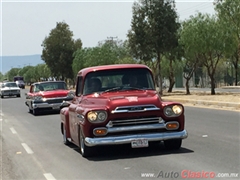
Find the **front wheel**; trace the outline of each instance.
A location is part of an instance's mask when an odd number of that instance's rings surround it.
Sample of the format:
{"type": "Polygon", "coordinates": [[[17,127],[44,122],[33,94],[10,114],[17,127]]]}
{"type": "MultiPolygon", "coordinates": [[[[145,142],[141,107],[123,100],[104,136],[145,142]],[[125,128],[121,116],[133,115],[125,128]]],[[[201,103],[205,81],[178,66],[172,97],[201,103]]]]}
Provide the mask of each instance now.
{"type": "Polygon", "coordinates": [[[92,148],[87,146],[86,146],[84,141],[84,137],[80,128],[79,133],[79,142],[80,152],[83,157],[89,157],[92,153],[91,154],[92,148]]]}
{"type": "Polygon", "coordinates": [[[70,141],[68,141],[66,133],[66,128],[64,124],[63,126],[63,142],[65,145],[69,145],[70,143],[70,141]]]}
{"type": "Polygon", "coordinates": [[[40,114],[39,111],[39,109],[33,109],[32,112],[34,116],[35,114],[35,116],[40,114]]]}
{"type": "Polygon", "coordinates": [[[164,141],[164,145],[166,149],[171,150],[176,150],[180,149],[182,143],[182,139],[176,139],[172,140],[168,140],[164,141]]]}

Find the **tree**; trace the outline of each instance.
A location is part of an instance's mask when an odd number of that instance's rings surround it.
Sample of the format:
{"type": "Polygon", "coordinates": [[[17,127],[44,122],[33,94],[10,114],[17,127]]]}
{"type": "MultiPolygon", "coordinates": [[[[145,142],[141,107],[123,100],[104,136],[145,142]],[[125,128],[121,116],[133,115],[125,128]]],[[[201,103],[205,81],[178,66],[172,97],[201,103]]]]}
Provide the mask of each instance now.
{"type": "Polygon", "coordinates": [[[113,41],[106,40],[104,41],[99,43],[97,47],[80,49],[75,52],[74,55],[73,65],[72,66],[74,74],[77,74],[79,70],[86,67],[102,65],[114,64],[127,63],[136,63],[131,57],[128,51],[126,43],[128,42],[123,42],[119,40],[113,41]]]}
{"type": "Polygon", "coordinates": [[[196,46],[196,49],[192,48],[193,44],[195,48],[196,43],[195,40],[196,38],[197,40],[198,36],[199,35],[195,34],[196,27],[197,29],[198,27],[194,18],[193,17],[183,22],[182,23],[181,31],[180,36],[180,40],[179,40],[184,52],[183,57],[183,61],[184,65],[183,70],[183,76],[186,80],[185,86],[186,90],[186,94],[190,94],[189,83],[190,79],[192,78],[195,71],[197,67],[200,62],[198,56],[199,52],[196,46]]]}
{"type": "Polygon", "coordinates": [[[190,22],[191,26],[191,31],[188,32],[189,40],[184,44],[191,54],[195,56],[195,58],[199,60],[200,65],[204,65],[207,69],[207,73],[211,80],[211,94],[214,95],[215,93],[215,74],[217,66],[221,58],[223,58],[224,53],[228,52],[231,47],[225,45],[230,43],[232,39],[228,35],[227,37],[223,29],[222,25],[215,16],[211,16],[208,14],[204,14],[198,13],[195,17],[191,16],[190,22]]]}
{"type": "Polygon", "coordinates": [[[15,76],[19,76],[19,71],[22,69],[18,68],[13,68],[9,70],[6,74],[6,76],[9,81],[13,81],[14,77],[15,76]]]}
{"type": "Polygon", "coordinates": [[[161,59],[163,54],[169,51],[173,48],[177,46],[177,31],[179,27],[179,23],[177,21],[177,14],[174,8],[175,2],[174,0],[138,0],[140,1],[133,4],[133,15],[131,23],[131,28],[127,35],[129,39],[129,44],[132,54],[136,59],[146,61],[156,61],[158,74],[158,83],[160,90],[159,94],[162,94],[162,87],[161,64],[161,59]]]}
{"type": "Polygon", "coordinates": [[[225,45],[232,47],[233,48],[229,48],[229,50],[226,54],[227,57],[229,57],[230,61],[233,65],[235,69],[235,85],[237,85],[238,81],[239,68],[240,58],[240,1],[238,0],[215,0],[215,9],[220,20],[223,25],[224,30],[226,31],[224,35],[230,36],[234,39],[233,40],[232,42],[225,45]]]}
{"type": "Polygon", "coordinates": [[[82,48],[82,44],[80,39],[76,40],[73,39],[73,33],[74,32],[70,31],[69,25],[64,22],[59,22],[54,29],[52,29],[48,37],[45,37],[45,38],[42,44],[43,49],[42,52],[42,58],[45,62],[49,68],[51,72],[57,79],[61,79],[64,80],[67,78],[73,78],[72,64],[73,60],[73,54],[77,49],[81,49],[82,48]]]}

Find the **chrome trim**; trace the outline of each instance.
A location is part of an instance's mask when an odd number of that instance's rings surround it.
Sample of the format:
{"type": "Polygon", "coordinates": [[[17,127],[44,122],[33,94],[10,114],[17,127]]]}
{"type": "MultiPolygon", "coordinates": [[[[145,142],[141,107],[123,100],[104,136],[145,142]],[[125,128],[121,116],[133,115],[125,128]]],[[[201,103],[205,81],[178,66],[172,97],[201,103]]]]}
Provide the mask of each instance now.
{"type": "Polygon", "coordinates": [[[161,117],[150,117],[148,118],[143,118],[131,119],[115,120],[109,121],[107,125],[105,126],[110,127],[116,126],[129,125],[136,125],[146,123],[146,124],[149,123],[157,123],[164,122],[161,117]]]}
{"type": "Polygon", "coordinates": [[[138,125],[130,126],[118,127],[114,127],[108,128],[108,133],[117,133],[121,132],[134,131],[146,130],[161,129],[166,129],[166,124],[162,124],[156,123],[154,124],[138,125]]]}
{"type": "Polygon", "coordinates": [[[141,125],[134,125],[130,126],[114,127],[108,127],[108,133],[115,133],[133,131],[150,130],[156,129],[156,130],[160,129],[173,130],[177,130],[175,129],[167,129],[166,125],[169,123],[177,123],[178,125],[180,124],[176,121],[172,121],[170,122],[164,123],[166,122],[160,123],[149,124],[141,125]]]}
{"type": "MultiPolygon", "coordinates": [[[[47,108],[59,107],[60,110],[60,108],[62,104],[63,103],[55,103],[51,104],[45,103],[38,103],[34,104],[33,102],[32,107],[33,109],[40,108],[47,108]]],[[[55,108],[57,109],[59,108],[55,108]]]]}
{"type": "Polygon", "coordinates": [[[93,147],[91,146],[108,145],[129,144],[131,143],[131,141],[138,139],[147,139],[149,142],[154,141],[161,141],[175,139],[184,139],[188,137],[188,134],[186,130],[182,130],[184,131],[177,132],[173,132],[155,133],[148,133],[133,135],[125,135],[116,137],[100,137],[92,138],[86,137],[84,141],[85,141],[85,145],[88,146],[93,147]]]}
{"type": "Polygon", "coordinates": [[[147,104],[149,105],[145,105],[129,106],[124,106],[116,107],[114,111],[113,109],[111,112],[112,114],[117,113],[124,113],[139,112],[152,111],[159,110],[161,109],[152,104],[147,104]]]}

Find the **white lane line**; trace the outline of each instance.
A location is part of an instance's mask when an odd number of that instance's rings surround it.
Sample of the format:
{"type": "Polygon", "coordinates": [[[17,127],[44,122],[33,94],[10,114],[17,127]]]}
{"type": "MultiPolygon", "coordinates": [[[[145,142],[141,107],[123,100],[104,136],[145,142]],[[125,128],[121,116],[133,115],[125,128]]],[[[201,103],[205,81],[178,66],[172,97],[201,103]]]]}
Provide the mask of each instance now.
{"type": "Polygon", "coordinates": [[[13,134],[17,134],[16,130],[14,128],[10,128],[10,129],[13,134]]]}
{"type": "Polygon", "coordinates": [[[50,173],[45,173],[44,175],[47,180],[56,180],[52,174],[50,173]]]}
{"type": "Polygon", "coordinates": [[[26,144],[25,143],[21,143],[24,148],[28,154],[33,154],[33,152],[30,147],[26,144]]]}

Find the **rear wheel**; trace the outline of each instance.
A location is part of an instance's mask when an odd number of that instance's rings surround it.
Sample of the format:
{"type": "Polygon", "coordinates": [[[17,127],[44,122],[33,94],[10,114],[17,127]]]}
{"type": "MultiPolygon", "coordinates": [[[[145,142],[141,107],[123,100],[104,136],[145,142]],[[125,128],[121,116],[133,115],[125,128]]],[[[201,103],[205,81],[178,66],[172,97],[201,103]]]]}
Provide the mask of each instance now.
{"type": "Polygon", "coordinates": [[[80,130],[79,135],[79,142],[80,152],[83,157],[87,157],[91,156],[92,152],[92,148],[85,145],[83,133],[82,135],[82,132],[80,128],[79,132],[80,130]]]}
{"type": "Polygon", "coordinates": [[[3,94],[2,96],[1,94],[1,98],[4,98],[3,94]]]}
{"type": "Polygon", "coordinates": [[[164,141],[164,145],[166,149],[171,150],[176,150],[180,149],[182,143],[182,139],[176,139],[172,140],[168,140],[164,141]]]}

